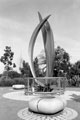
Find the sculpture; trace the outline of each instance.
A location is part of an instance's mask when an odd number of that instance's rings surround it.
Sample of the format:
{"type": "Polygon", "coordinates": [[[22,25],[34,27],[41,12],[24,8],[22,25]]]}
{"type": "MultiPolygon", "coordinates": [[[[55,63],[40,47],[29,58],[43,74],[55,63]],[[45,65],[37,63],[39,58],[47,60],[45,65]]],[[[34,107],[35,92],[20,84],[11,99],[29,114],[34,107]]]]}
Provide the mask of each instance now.
{"type": "MultiPolygon", "coordinates": [[[[28,50],[30,59],[29,63],[30,61],[30,65],[31,71],[32,72],[34,79],[35,77],[35,82],[38,82],[36,83],[42,86],[44,86],[44,84],[37,80],[34,68],[33,59],[33,55],[34,45],[38,34],[40,30],[42,30],[42,34],[43,38],[44,47],[46,58],[46,67],[47,65],[46,71],[46,75],[47,79],[46,80],[46,84],[48,84],[49,80],[48,82],[48,77],[52,77],[53,75],[53,69],[55,53],[54,48],[54,42],[52,30],[48,21],[47,21],[50,16],[50,15],[48,16],[44,19],[42,19],[41,14],[38,12],[40,22],[35,29],[32,35],[29,45],[29,49],[28,50]]],[[[66,101],[58,97],[52,96],[54,97],[49,96],[45,96],[45,97],[42,96],[40,97],[35,98],[30,101],[29,102],[29,108],[30,110],[38,113],[47,114],[53,114],[58,112],[64,109],[66,105],[66,101]]]]}
{"type": "MultiPolygon", "coordinates": [[[[39,32],[44,23],[45,23],[50,16],[51,15],[47,16],[44,20],[41,20],[43,21],[39,23],[35,29],[32,35],[29,45],[28,54],[29,52],[29,59],[30,57],[29,62],[30,66],[32,74],[33,74],[33,77],[36,78],[36,76],[33,63],[33,50],[36,39],[39,32]]],[[[35,79],[35,80],[39,85],[44,86],[44,84],[43,84],[37,80],[35,79]]]]}
{"type": "MultiPolygon", "coordinates": [[[[30,67],[34,78],[36,78],[35,71],[34,72],[33,57],[33,50],[36,38],[40,30],[41,29],[42,29],[42,33],[44,45],[45,52],[46,58],[46,67],[47,65],[46,72],[46,77],[52,77],[53,75],[53,63],[55,55],[54,48],[54,42],[53,35],[49,22],[47,20],[50,16],[50,15],[44,19],[43,20],[39,12],[38,13],[40,22],[34,31],[31,38],[29,46],[29,50],[27,51],[29,51],[30,63],[30,67]]],[[[43,86],[45,86],[43,84],[36,80],[36,82],[39,82],[37,83],[43,86]]],[[[47,80],[46,83],[47,85],[47,80]]]]}

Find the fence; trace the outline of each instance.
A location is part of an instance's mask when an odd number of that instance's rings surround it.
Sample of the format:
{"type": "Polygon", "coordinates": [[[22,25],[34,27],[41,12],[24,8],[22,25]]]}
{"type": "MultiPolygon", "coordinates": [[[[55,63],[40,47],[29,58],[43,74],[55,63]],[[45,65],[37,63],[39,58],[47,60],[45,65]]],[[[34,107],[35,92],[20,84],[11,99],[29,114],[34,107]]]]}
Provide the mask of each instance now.
{"type": "Polygon", "coordinates": [[[40,94],[47,93],[55,93],[64,92],[66,85],[66,77],[40,77],[32,78],[34,77],[30,77],[28,78],[24,78],[25,80],[25,87],[26,85],[25,90],[25,94],[33,94],[33,93],[37,94],[42,93],[40,94]],[[41,86],[34,81],[36,80],[44,84],[44,86],[41,86]],[[47,85],[46,83],[47,80],[47,85]]]}

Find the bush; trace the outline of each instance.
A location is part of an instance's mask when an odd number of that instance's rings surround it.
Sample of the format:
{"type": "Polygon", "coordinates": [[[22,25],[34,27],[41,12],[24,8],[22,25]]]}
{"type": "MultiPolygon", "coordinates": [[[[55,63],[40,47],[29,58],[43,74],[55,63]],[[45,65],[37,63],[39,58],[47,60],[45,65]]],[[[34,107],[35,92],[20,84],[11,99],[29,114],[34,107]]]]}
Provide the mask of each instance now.
{"type": "Polygon", "coordinates": [[[25,86],[25,80],[22,78],[16,78],[12,79],[8,77],[8,78],[4,76],[3,75],[0,79],[0,86],[11,86],[15,84],[24,84],[25,86]]]}
{"type": "Polygon", "coordinates": [[[13,84],[13,80],[11,78],[7,78],[4,76],[3,75],[0,79],[0,86],[12,86],[13,84]]]}
{"type": "Polygon", "coordinates": [[[14,78],[13,80],[14,84],[24,84],[25,86],[25,80],[22,78],[14,78]]]}
{"type": "Polygon", "coordinates": [[[9,71],[8,74],[9,77],[13,79],[14,78],[19,78],[20,76],[20,74],[18,72],[14,71],[9,71]]]}
{"type": "Polygon", "coordinates": [[[76,75],[71,78],[73,79],[68,79],[68,83],[69,87],[80,87],[80,79],[79,75],[76,75]]]}
{"type": "Polygon", "coordinates": [[[3,76],[7,76],[12,79],[15,78],[20,77],[20,74],[16,71],[11,70],[9,71],[5,71],[3,72],[3,76]]]}

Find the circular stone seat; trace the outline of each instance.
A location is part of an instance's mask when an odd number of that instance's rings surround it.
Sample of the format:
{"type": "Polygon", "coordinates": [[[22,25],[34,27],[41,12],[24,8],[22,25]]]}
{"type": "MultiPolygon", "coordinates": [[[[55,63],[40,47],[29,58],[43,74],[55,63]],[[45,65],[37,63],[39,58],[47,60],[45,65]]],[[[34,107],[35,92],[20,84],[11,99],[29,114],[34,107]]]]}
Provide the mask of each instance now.
{"type": "Polygon", "coordinates": [[[42,97],[44,98],[40,97],[37,97],[39,98],[34,98],[29,101],[28,106],[29,104],[29,109],[34,112],[46,114],[53,114],[58,112],[62,110],[64,110],[65,107],[67,103],[66,102],[66,101],[60,98],[55,97],[55,98],[50,97],[49,99],[49,97],[47,98],[42,97]]]}
{"type": "Polygon", "coordinates": [[[17,90],[20,89],[24,89],[25,87],[25,85],[20,84],[16,84],[12,86],[12,88],[17,90]]]}

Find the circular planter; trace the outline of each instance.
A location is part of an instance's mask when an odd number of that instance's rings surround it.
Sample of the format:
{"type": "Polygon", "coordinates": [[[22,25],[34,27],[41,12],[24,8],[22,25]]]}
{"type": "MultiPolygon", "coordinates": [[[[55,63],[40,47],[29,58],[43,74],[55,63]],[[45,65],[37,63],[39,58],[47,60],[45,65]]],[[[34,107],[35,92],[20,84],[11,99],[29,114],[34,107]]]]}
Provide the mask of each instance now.
{"type": "Polygon", "coordinates": [[[34,98],[30,100],[28,106],[29,104],[29,109],[34,112],[46,114],[54,114],[60,111],[61,111],[65,108],[66,104],[67,104],[65,100],[60,99],[62,98],[53,97],[55,98],[49,97],[51,98],[47,97],[49,98],[45,98],[39,97],[41,98],[34,98]]]}
{"type": "Polygon", "coordinates": [[[25,87],[25,85],[20,84],[16,84],[12,86],[12,88],[17,90],[20,89],[24,89],[25,87]]]}

